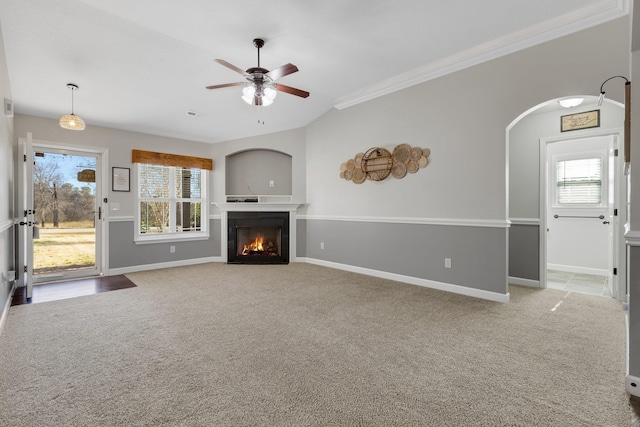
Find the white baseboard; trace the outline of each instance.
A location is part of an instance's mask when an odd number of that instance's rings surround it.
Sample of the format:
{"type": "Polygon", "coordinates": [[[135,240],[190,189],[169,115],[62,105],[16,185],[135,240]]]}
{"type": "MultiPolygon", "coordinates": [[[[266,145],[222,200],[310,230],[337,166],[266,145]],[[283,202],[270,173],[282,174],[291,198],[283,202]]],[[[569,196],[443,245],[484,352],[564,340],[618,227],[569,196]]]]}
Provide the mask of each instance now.
{"type": "Polygon", "coordinates": [[[530,287],[539,288],[540,288],[540,284],[539,280],[526,279],[522,278],[508,276],[508,283],[511,284],[530,287]]]}
{"type": "Polygon", "coordinates": [[[113,268],[109,269],[106,275],[115,275],[124,274],[142,271],[146,271],[167,268],[185,266],[207,263],[218,262],[225,262],[221,257],[208,257],[204,258],[200,258],[177,261],[131,266],[132,267],[113,268]]]}
{"type": "Polygon", "coordinates": [[[7,300],[3,309],[2,314],[0,317],[0,334],[1,336],[8,315],[11,304],[12,298],[16,289],[15,280],[12,285],[11,291],[9,292],[7,300]]]}
{"type": "Polygon", "coordinates": [[[632,395],[636,397],[640,397],[640,377],[630,376],[632,375],[627,375],[626,378],[626,390],[632,395]]]}
{"type": "Polygon", "coordinates": [[[297,261],[318,265],[371,276],[410,284],[464,295],[483,299],[498,302],[509,302],[510,294],[502,294],[494,292],[470,288],[458,285],[440,282],[408,276],[376,270],[338,263],[316,259],[303,257],[298,257],[297,261]]]}
{"type": "Polygon", "coordinates": [[[609,272],[605,269],[600,269],[584,267],[563,265],[557,264],[547,263],[547,269],[556,270],[566,272],[581,274],[585,274],[602,276],[607,277],[609,276],[609,272]]]}

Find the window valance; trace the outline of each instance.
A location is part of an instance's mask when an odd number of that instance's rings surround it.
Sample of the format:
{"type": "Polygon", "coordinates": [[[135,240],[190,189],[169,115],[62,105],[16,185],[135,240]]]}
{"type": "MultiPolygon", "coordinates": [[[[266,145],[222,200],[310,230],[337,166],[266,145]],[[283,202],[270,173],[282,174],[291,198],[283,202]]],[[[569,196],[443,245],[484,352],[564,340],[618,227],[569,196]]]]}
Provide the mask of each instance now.
{"type": "Polygon", "coordinates": [[[132,162],[137,163],[150,164],[168,166],[177,166],[187,168],[198,168],[206,170],[213,170],[213,160],[211,159],[187,156],[139,150],[134,149],[132,152],[132,162]]]}

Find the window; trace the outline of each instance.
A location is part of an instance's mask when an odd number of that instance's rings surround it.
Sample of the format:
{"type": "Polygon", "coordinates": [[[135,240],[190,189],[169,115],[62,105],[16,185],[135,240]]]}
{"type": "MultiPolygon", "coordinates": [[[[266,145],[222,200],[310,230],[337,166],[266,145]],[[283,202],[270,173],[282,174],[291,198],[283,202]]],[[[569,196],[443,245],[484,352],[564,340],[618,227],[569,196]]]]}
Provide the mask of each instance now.
{"type": "Polygon", "coordinates": [[[138,211],[136,227],[136,240],[158,240],[208,237],[207,231],[206,198],[206,170],[193,167],[170,166],[139,163],[137,167],[138,197],[138,211]]]}
{"type": "Polygon", "coordinates": [[[561,205],[602,205],[602,185],[603,159],[599,157],[592,158],[577,159],[558,161],[556,164],[556,204],[561,205]]]}

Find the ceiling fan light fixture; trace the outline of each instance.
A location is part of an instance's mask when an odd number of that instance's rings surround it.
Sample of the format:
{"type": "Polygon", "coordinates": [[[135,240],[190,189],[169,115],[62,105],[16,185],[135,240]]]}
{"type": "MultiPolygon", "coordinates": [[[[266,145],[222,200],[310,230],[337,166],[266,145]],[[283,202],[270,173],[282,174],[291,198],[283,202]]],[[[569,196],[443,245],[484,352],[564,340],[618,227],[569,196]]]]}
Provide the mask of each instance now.
{"type": "Polygon", "coordinates": [[[68,83],[67,88],[71,90],[72,98],[71,107],[71,113],[63,116],[59,119],[59,124],[62,128],[70,130],[76,130],[80,131],[85,129],[86,126],[84,120],[78,116],[75,115],[73,111],[74,102],[73,96],[73,92],[79,89],[79,87],[72,83],[68,83]]]}
{"type": "Polygon", "coordinates": [[[274,81],[278,79],[299,71],[295,65],[289,63],[270,71],[260,66],[260,50],[264,45],[264,39],[254,39],[254,45],[258,50],[258,63],[257,67],[252,67],[246,70],[246,71],[221,59],[215,59],[216,62],[241,75],[247,80],[244,82],[230,83],[206,86],[206,89],[217,89],[235,86],[241,86],[242,90],[241,99],[250,105],[261,106],[267,106],[273,103],[279,91],[303,98],[307,98],[310,93],[293,87],[274,83],[274,81]]]}
{"type": "Polygon", "coordinates": [[[268,84],[264,86],[264,93],[263,97],[273,102],[277,95],[277,91],[274,86],[273,84],[268,84]]]}
{"type": "Polygon", "coordinates": [[[256,88],[254,84],[252,83],[246,83],[243,85],[242,92],[242,98],[247,104],[252,105],[254,100],[254,96],[256,92],[256,88]]]}

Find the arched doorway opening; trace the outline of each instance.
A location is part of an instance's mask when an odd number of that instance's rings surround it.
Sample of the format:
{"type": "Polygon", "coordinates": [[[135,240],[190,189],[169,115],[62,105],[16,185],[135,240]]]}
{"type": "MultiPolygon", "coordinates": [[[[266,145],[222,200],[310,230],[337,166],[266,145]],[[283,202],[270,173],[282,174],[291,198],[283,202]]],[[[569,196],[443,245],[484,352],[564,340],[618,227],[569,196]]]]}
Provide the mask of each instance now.
{"type": "Polygon", "coordinates": [[[584,100],[579,106],[564,108],[558,102],[562,98],[550,100],[533,107],[518,116],[506,129],[507,175],[507,216],[510,221],[508,253],[509,283],[544,288],[549,287],[613,297],[626,302],[626,250],[623,237],[627,214],[626,201],[626,179],[622,154],[624,109],[620,103],[608,100],[598,106],[598,98],[593,96],[575,96],[584,100]],[[589,125],[569,130],[562,128],[561,121],[576,115],[597,110],[598,121],[589,125]],[[599,174],[598,178],[584,176],[583,169],[577,175],[568,173],[583,164],[598,164],[588,174],[599,174]],[[576,198],[576,194],[590,186],[593,198],[589,199],[576,198]],[[587,286],[581,287],[575,284],[582,281],[587,286]],[[558,285],[565,281],[565,288],[558,285]],[[567,193],[574,198],[566,199],[567,193]]]}

